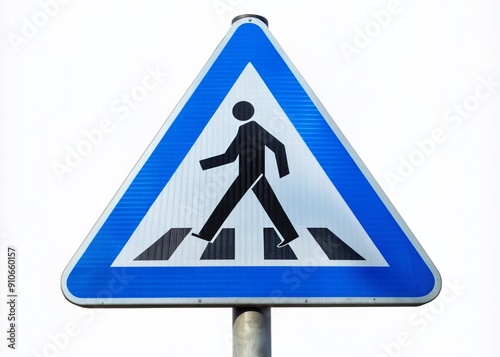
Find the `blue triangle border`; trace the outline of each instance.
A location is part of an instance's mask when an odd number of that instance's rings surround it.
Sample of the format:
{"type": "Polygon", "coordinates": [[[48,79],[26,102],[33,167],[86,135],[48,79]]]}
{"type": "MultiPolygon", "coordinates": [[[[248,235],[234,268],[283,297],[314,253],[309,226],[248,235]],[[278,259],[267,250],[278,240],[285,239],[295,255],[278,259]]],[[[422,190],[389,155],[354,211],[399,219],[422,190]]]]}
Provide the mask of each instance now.
{"type": "Polygon", "coordinates": [[[63,276],[63,292],[69,300],[80,305],[121,304],[194,304],[200,300],[217,305],[230,305],[246,302],[270,305],[295,305],[307,298],[310,303],[329,304],[373,303],[388,304],[418,304],[431,300],[438,294],[441,284],[439,273],[347,142],[307,85],[295,69],[263,23],[244,19],[235,23],[199,77],[199,82],[174,118],[168,120],[170,127],[159,134],[141,168],[128,179],[129,187],[123,187],[103,216],[68,266],[63,276]],[[155,200],[181,163],[249,61],[253,65],[310,150],[387,262],[389,267],[139,267],[110,267],[155,200]]]}

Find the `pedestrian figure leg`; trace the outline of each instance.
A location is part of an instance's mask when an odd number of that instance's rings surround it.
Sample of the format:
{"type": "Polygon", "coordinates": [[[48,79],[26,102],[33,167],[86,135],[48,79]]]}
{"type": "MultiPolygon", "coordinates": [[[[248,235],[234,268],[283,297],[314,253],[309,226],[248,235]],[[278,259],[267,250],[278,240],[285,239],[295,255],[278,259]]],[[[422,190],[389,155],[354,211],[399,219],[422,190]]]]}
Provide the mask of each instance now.
{"type": "Polygon", "coordinates": [[[288,244],[299,236],[286,214],[272,189],[265,176],[262,176],[252,189],[255,194],[276,228],[284,239],[277,247],[282,247],[288,244]]]}
{"type": "Polygon", "coordinates": [[[199,233],[192,233],[193,236],[208,241],[212,241],[217,232],[235,207],[244,195],[250,188],[253,183],[239,175],[231,185],[218,204],[202,228],[199,233]]]}

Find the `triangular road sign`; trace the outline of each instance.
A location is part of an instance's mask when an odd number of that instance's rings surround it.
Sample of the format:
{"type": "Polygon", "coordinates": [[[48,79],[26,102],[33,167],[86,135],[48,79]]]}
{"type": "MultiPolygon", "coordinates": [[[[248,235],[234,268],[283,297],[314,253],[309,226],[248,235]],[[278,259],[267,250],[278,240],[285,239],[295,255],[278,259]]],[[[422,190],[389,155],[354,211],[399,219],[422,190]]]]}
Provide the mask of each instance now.
{"type": "Polygon", "coordinates": [[[415,238],[321,104],[268,30],[267,21],[258,15],[237,17],[226,36],[118,192],[67,267],[62,278],[62,291],[71,302],[81,305],[206,305],[231,306],[244,304],[261,305],[415,305],[431,301],[439,292],[442,283],[438,272],[415,238]]]}

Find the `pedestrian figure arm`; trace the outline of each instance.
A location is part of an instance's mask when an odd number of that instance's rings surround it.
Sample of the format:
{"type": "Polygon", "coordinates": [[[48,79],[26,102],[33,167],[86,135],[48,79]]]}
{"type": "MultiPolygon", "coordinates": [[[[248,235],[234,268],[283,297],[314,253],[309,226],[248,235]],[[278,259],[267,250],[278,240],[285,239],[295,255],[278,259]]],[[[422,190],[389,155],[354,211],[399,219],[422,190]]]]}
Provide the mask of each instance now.
{"type": "Polygon", "coordinates": [[[220,166],[231,163],[235,161],[239,154],[238,149],[237,151],[238,145],[238,135],[233,141],[228,148],[225,153],[208,158],[200,160],[200,164],[203,170],[205,170],[220,166]]]}
{"type": "Polygon", "coordinates": [[[277,163],[278,171],[280,178],[284,177],[290,173],[287,160],[285,147],[282,143],[277,140],[276,141],[276,148],[274,149],[270,148],[275,154],[276,159],[277,163]]]}
{"type": "Polygon", "coordinates": [[[288,165],[285,147],[283,143],[282,143],[272,135],[268,132],[265,129],[261,128],[260,136],[267,147],[272,150],[275,155],[276,160],[279,174],[280,178],[284,177],[290,173],[288,165]]]}

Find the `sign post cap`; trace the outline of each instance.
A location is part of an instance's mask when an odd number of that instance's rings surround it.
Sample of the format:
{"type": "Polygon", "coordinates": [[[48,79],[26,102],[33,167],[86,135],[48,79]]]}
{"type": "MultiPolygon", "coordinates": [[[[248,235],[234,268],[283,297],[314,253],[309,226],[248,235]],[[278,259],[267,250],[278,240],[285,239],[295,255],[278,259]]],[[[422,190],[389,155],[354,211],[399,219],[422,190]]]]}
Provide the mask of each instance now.
{"type": "MultiPolygon", "coordinates": [[[[251,14],[244,14],[236,17],[232,20],[231,24],[233,24],[237,21],[244,18],[255,18],[260,20],[269,28],[268,21],[265,17],[259,15],[251,14]]],[[[250,19],[249,21],[251,21],[250,19]]]]}

